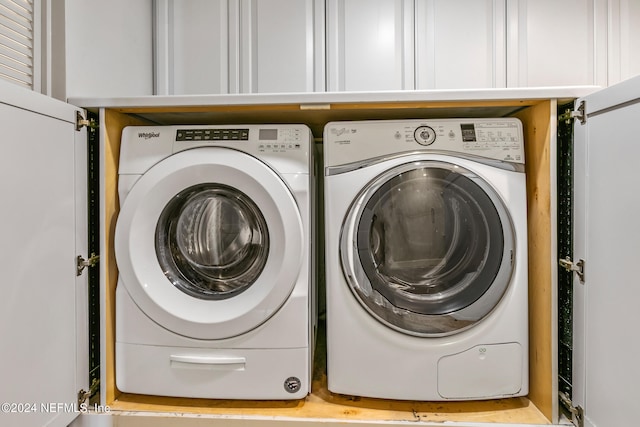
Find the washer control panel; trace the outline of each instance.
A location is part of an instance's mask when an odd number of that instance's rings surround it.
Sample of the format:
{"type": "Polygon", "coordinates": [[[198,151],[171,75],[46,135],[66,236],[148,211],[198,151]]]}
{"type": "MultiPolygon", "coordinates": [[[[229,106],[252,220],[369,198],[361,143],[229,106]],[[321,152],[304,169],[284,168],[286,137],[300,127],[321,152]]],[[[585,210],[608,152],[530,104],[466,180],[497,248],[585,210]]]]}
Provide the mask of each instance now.
{"type": "Polygon", "coordinates": [[[178,129],[176,132],[176,141],[234,141],[232,140],[241,141],[245,141],[249,139],[249,129],[243,128],[245,129],[178,129]]]}
{"type": "Polygon", "coordinates": [[[299,149],[301,148],[301,130],[297,128],[284,128],[278,129],[270,128],[266,129],[260,128],[258,131],[258,147],[261,152],[280,152],[299,149]]]}
{"type": "Polygon", "coordinates": [[[296,173],[307,174],[309,170],[309,163],[313,153],[313,135],[308,126],[301,124],[265,124],[195,125],[182,124],[167,126],[128,126],[123,129],[119,169],[119,175],[139,175],[169,156],[187,150],[209,147],[232,149],[256,157],[282,174],[296,173]]]}
{"type": "Polygon", "coordinates": [[[297,150],[302,148],[302,132],[301,128],[270,128],[178,128],[176,131],[176,141],[183,142],[195,142],[200,143],[209,141],[214,142],[238,142],[245,141],[256,144],[260,152],[285,152],[289,150],[297,150]]]}

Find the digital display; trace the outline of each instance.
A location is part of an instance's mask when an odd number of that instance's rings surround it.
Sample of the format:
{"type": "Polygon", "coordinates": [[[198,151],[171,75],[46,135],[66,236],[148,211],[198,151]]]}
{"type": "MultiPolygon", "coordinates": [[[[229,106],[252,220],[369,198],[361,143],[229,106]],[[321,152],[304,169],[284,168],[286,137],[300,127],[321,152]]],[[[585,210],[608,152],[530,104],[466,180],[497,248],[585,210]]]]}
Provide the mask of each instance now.
{"type": "Polygon", "coordinates": [[[272,141],[273,141],[277,140],[278,136],[278,130],[276,129],[259,129],[259,140],[272,141]]]}
{"type": "Polygon", "coordinates": [[[462,140],[465,142],[474,142],[476,141],[476,137],[475,128],[474,124],[461,124],[461,128],[462,140]]]}

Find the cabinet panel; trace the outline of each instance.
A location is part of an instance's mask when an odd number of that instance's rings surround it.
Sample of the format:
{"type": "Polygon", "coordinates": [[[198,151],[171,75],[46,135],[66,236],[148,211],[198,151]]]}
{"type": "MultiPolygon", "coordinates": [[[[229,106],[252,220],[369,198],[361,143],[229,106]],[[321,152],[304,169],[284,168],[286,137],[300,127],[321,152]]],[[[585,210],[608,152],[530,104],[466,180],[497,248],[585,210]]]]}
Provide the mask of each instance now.
{"type": "Polygon", "coordinates": [[[574,385],[573,402],[585,410],[585,426],[624,426],[637,424],[637,415],[633,409],[637,403],[637,382],[640,372],[637,356],[640,351],[640,343],[637,339],[636,325],[640,324],[640,311],[636,308],[640,292],[637,285],[637,258],[639,251],[640,224],[637,219],[637,213],[640,208],[640,198],[634,188],[637,181],[637,160],[640,154],[635,123],[640,115],[640,76],[601,91],[585,98],[587,118],[586,124],[574,123],[575,194],[574,223],[574,260],[584,259],[584,284],[574,274],[574,346],[578,357],[574,357],[573,372],[574,385]]]}
{"type": "Polygon", "coordinates": [[[65,100],[70,97],[89,96],[108,97],[153,95],[153,39],[152,0],[137,1],[119,0],[107,1],[66,0],[49,2],[52,16],[42,18],[54,20],[53,28],[45,35],[47,42],[53,44],[50,60],[54,68],[52,94],[59,99],[65,100]],[[59,77],[54,71],[60,71],[59,77]]]}
{"type": "Polygon", "coordinates": [[[86,135],[75,130],[75,111],[69,106],[21,88],[14,88],[12,83],[0,82],[0,115],[3,119],[3,153],[0,157],[2,208],[0,257],[2,268],[2,297],[0,301],[0,340],[3,350],[0,354],[0,377],[3,385],[0,389],[0,426],[65,426],[77,415],[76,404],[80,387],[87,389],[88,375],[88,357],[86,303],[86,274],[76,278],[76,254],[86,255],[86,135]],[[15,94],[19,104],[5,103],[11,94],[15,94]],[[37,108],[39,112],[33,112],[28,108],[37,108]]]}
{"type": "Polygon", "coordinates": [[[507,87],[591,85],[606,85],[606,0],[567,0],[558,2],[554,0],[508,0],[507,5],[507,87]]]}
{"type": "Polygon", "coordinates": [[[275,93],[324,91],[324,0],[243,0],[241,4],[240,47],[241,93],[275,93]]]}
{"type": "Polygon", "coordinates": [[[506,87],[505,13],[506,7],[505,0],[416,0],[416,80],[418,89],[444,89],[506,87]]]}
{"type": "Polygon", "coordinates": [[[630,78],[636,75],[640,74],[640,56],[636,55],[640,48],[640,28],[637,24],[640,20],[640,3],[636,0],[609,0],[609,8],[610,30],[608,36],[608,84],[611,85],[630,78]]]}
{"type": "Polygon", "coordinates": [[[230,63],[229,40],[229,0],[191,0],[189,1],[169,1],[168,6],[168,13],[166,21],[167,53],[166,59],[168,75],[166,93],[173,94],[212,94],[229,93],[229,77],[228,72],[230,63]]]}
{"type": "Polygon", "coordinates": [[[156,55],[156,77],[158,94],[215,94],[271,92],[276,93],[324,91],[324,0],[213,0],[195,0],[187,2],[167,0],[159,0],[156,9],[157,38],[156,55]]]}
{"type": "Polygon", "coordinates": [[[327,0],[327,36],[328,87],[329,91],[389,90],[414,89],[414,0],[327,0]]]}

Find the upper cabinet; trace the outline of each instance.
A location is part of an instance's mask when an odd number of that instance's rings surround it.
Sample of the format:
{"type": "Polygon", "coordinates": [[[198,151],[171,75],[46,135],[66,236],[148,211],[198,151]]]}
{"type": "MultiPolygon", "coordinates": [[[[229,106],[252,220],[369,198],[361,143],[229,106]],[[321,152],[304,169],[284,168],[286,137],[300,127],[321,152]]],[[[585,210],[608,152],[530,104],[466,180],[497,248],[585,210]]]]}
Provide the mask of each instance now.
{"type": "Polygon", "coordinates": [[[414,0],[327,0],[327,85],[329,91],[411,90],[415,88],[414,67],[414,0]]]}
{"type": "Polygon", "coordinates": [[[156,93],[161,94],[204,94],[308,92],[325,90],[324,61],[324,0],[198,0],[182,1],[158,0],[156,7],[156,93]]]}
{"type": "Polygon", "coordinates": [[[608,86],[640,74],[640,26],[640,2],[636,0],[212,0],[110,0],[66,0],[62,2],[18,2],[0,14],[6,28],[5,41],[0,43],[0,76],[56,98],[109,97],[184,94],[289,93],[344,91],[458,89],[589,85],[608,86]]]}
{"type": "Polygon", "coordinates": [[[505,0],[416,0],[416,75],[417,89],[497,88],[506,86],[505,15],[505,0]]]}
{"type": "Polygon", "coordinates": [[[324,59],[324,1],[308,0],[241,0],[240,7],[241,18],[240,23],[240,83],[239,92],[251,93],[313,92],[325,90],[324,59]]]}
{"type": "Polygon", "coordinates": [[[230,53],[229,18],[231,12],[228,0],[191,0],[182,2],[166,1],[159,1],[156,7],[156,60],[157,64],[156,75],[156,93],[161,94],[220,94],[229,93],[229,69],[233,59],[230,53]]]}
{"type": "Polygon", "coordinates": [[[611,25],[608,35],[608,86],[628,79],[636,75],[640,74],[640,57],[637,53],[640,49],[640,27],[637,22],[640,22],[640,2],[636,0],[609,0],[609,13],[611,25]]]}
{"type": "Polygon", "coordinates": [[[507,87],[516,87],[590,85],[607,85],[606,63],[607,23],[607,0],[507,0],[507,87]]]}
{"type": "Polygon", "coordinates": [[[51,91],[43,91],[63,100],[72,97],[101,97],[144,96],[153,94],[153,72],[154,64],[152,46],[153,27],[152,10],[153,0],[141,0],[133,2],[129,0],[113,0],[107,1],[89,0],[42,1],[45,14],[41,20],[47,38],[42,45],[41,54],[45,63],[45,75],[51,72],[44,87],[53,86],[51,91]]]}

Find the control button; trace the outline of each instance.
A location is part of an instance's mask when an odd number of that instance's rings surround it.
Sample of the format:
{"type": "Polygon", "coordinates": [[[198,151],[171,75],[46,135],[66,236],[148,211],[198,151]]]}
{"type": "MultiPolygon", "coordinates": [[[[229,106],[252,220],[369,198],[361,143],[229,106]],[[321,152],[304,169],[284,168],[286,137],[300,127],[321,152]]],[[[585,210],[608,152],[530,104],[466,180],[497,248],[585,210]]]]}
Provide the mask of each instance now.
{"type": "Polygon", "coordinates": [[[203,140],[208,141],[249,141],[249,129],[178,129],[176,133],[176,141],[201,141],[203,140]]]}
{"type": "Polygon", "coordinates": [[[427,126],[419,126],[414,132],[414,138],[416,142],[422,145],[426,146],[431,145],[435,141],[436,137],[436,133],[431,127],[427,126]]]}

